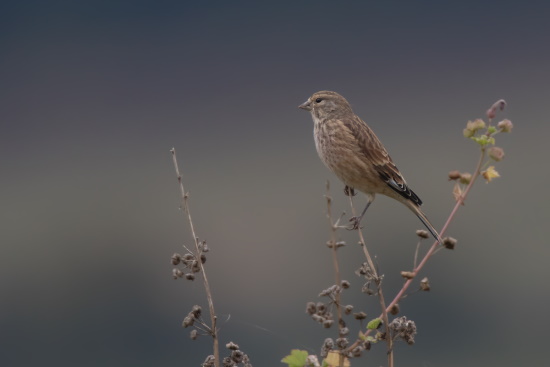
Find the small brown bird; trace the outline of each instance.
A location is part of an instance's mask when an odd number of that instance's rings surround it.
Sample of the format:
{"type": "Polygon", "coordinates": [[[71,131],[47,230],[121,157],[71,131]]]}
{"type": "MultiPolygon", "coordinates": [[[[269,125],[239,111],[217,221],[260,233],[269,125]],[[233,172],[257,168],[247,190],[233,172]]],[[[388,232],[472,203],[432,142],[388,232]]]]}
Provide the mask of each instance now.
{"type": "Polygon", "coordinates": [[[420,208],[422,202],[418,196],[407,186],[406,182],[379,139],[364,121],[354,114],[348,101],[338,93],[330,91],[320,91],[312,95],[305,103],[301,104],[299,108],[310,111],[314,122],[314,138],[318,154],[326,166],[335,173],[340,180],[347,186],[346,191],[356,189],[367,195],[368,201],[361,215],[351,219],[353,228],[357,229],[362,218],[377,194],[383,194],[400,202],[414,212],[438,242],[441,242],[440,236],[420,208]]]}

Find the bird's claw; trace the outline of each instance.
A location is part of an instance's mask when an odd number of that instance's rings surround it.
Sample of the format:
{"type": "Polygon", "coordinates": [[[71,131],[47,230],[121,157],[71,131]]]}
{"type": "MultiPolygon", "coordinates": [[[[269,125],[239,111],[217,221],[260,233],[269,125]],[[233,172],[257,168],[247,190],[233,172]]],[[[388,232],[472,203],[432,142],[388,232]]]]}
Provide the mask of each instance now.
{"type": "Polygon", "coordinates": [[[349,219],[349,221],[351,223],[349,227],[346,228],[349,230],[356,230],[361,229],[360,225],[361,217],[357,217],[355,216],[349,219]]]}
{"type": "Polygon", "coordinates": [[[352,196],[350,197],[356,196],[356,192],[355,192],[354,188],[346,185],[344,189],[344,194],[347,196],[352,196]]]}

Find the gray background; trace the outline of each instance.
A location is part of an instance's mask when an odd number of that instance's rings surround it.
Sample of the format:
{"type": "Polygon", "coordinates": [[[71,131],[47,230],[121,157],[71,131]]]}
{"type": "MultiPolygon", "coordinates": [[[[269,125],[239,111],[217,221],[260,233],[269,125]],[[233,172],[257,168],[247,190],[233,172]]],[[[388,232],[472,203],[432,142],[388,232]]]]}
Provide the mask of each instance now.
{"type": "MultiPolygon", "coordinates": [[[[510,105],[503,115],[515,123],[513,134],[497,136],[507,156],[496,166],[502,177],[488,185],[479,181],[448,233],[460,241],[456,251],[439,253],[422,273],[431,278],[432,292],[413,295],[402,303],[403,314],[416,321],[419,329],[416,346],[397,345],[396,362],[400,366],[545,365],[549,326],[547,203],[550,80],[549,5],[542,1],[455,1],[281,2],[24,1],[0,4],[0,204],[0,365],[5,366],[197,366],[211,350],[207,337],[192,342],[179,324],[194,303],[206,305],[200,281],[171,280],[170,254],[193,242],[179,209],[179,195],[169,149],[176,147],[198,233],[212,248],[206,263],[220,317],[222,343],[233,340],[250,355],[255,366],[275,366],[293,347],[318,352],[324,338],[335,334],[312,322],[303,310],[333,279],[323,196],[327,178],[332,182],[336,213],[349,209],[340,183],[319,161],[313,143],[311,117],[296,107],[315,91],[325,89],[340,91],[381,138],[409,183],[425,202],[424,209],[436,227],[441,227],[454,203],[446,176],[451,169],[473,170],[478,155],[476,145],[461,136],[466,120],[480,117],[496,99],[505,98],[510,105]]],[[[367,214],[365,234],[383,272],[388,299],[402,283],[397,273],[410,268],[420,222],[400,204],[379,196],[367,214]]],[[[344,300],[374,317],[378,314],[377,300],[360,295],[361,280],[352,273],[363,260],[353,232],[341,232],[341,238],[351,244],[340,252],[344,277],[353,283],[344,300]]],[[[356,366],[385,364],[384,348],[377,348],[356,366]]],[[[354,336],[358,328],[350,322],[354,336]]]]}

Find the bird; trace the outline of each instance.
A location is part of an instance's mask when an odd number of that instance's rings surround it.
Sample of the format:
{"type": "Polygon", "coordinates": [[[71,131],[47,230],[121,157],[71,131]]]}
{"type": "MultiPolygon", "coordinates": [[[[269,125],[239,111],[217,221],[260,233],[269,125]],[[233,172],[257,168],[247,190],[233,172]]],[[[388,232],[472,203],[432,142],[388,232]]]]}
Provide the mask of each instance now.
{"type": "Polygon", "coordinates": [[[421,209],[422,201],[408,186],[405,180],[382,143],[369,126],[359,117],[354,113],[350,104],[344,97],[334,91],[319,91],[310,96],[299,108],[310,112],[314,123],[314,139],[317,152],[323,162],[346,186],[346,194],[352,193],[357,190],[367,195],[367,203],[360,216],[351,218],[352,225],[350,229],[358,229],[362,219],[377,194],[385,195],[403,204],[415,214],[438,242],[442,243],[440,236],[421,209]]]}

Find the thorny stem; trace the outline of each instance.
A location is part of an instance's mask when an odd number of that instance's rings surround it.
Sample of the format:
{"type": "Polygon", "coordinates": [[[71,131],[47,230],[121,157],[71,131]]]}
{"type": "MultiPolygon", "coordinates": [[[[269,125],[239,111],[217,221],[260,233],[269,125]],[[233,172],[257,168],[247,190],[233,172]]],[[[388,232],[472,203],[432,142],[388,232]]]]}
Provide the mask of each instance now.
{"type": "MultiPolygon", "coordinates": [[[[327,216],[331,230],[331,237],[330,241],[332,252],[333,263],[335,275],[335,283],[337,286],[341,286],[341,282],[337,252],[338,247],[336,243],[336,232],[338,228],[337,224],[333,223],[332,216],[331,206],[332,198],[330,195],[330,184],[327,179],[326,186],[326,192],[327,192],[325,196],[327,201],[327,216]]],[[[340,292],[336,292],[335,297],[335,303],[337,311],[338,325],[338,331],[339,337],[345,337],[341,332],[343,323],[340,292]]],[[[339,367],[343,367],[344,361],[344,356],[341,352],[339,355],[339,367]]]]}
{"type": "MultiPolygon", "coordinates": [[[[448,218],[440,232],[440,236],[443,236],[456,214],[458,210],[463,204],[474,183],[481,173],[481,169],[486,153],[485,149],[483,147],[473,176],[470,182],[461,196],[458,198],[456,203],[448,218]]],[[[395,297],[382,314],[387,314],[392,307],[399,302],[404,295],[406,291],[412,283],[414,279],[414,277],[405,282],[402,288],[395,297]]],[[[415,277],[424,266],[439,246],[439,242],[435,241],[422,260],[413,270],[415,277]]],[[[358,340],[349,348],[351,349],[358,345],[358,340]]],[[[371,330],[367,330],[365,335],[369,334],[371,330]]]]}
{"type": "MultiPolygon", "coordinates": [[[[387,346],[388,367],[394,367],[393,343],[393,339],[391,338],[389,326],[388,312],[390,308],[386,307],[381,284],[382,280],[377,271],[371,256],[368,250],[361,228],[357,229],[361,245],[369,266],[374,274],[375,280],[377,287],[377,293],[379,300],[382,312],[381,317],[384,323],[386,336],[387,346]]],[[[353,216],[356,216],[356,212],[353,203],[353,198],[350,194],[349,198],[353,216]]]]}
{"type": "Polygon", "coordinates": [[[187,214],[187,217],[194,240],[197,257],[199,259],[198,263],[202,273],[205,291],[208,302],[211,321],[211,327],[209,332],[213,339],[213,346],[214,362],[216,367],[220,367],[218,335],[216,325],[217,317],[215,313],[212,295],[207,277],[204,265],[200,259],[199,239],[196,234],[188,204],[188,199],[189,195],[185,192],[181,174],[180,174],[177,161],[175,147],[170,150],[172,154],[174,166],[180,188],[182,207],[187,214]]]}

